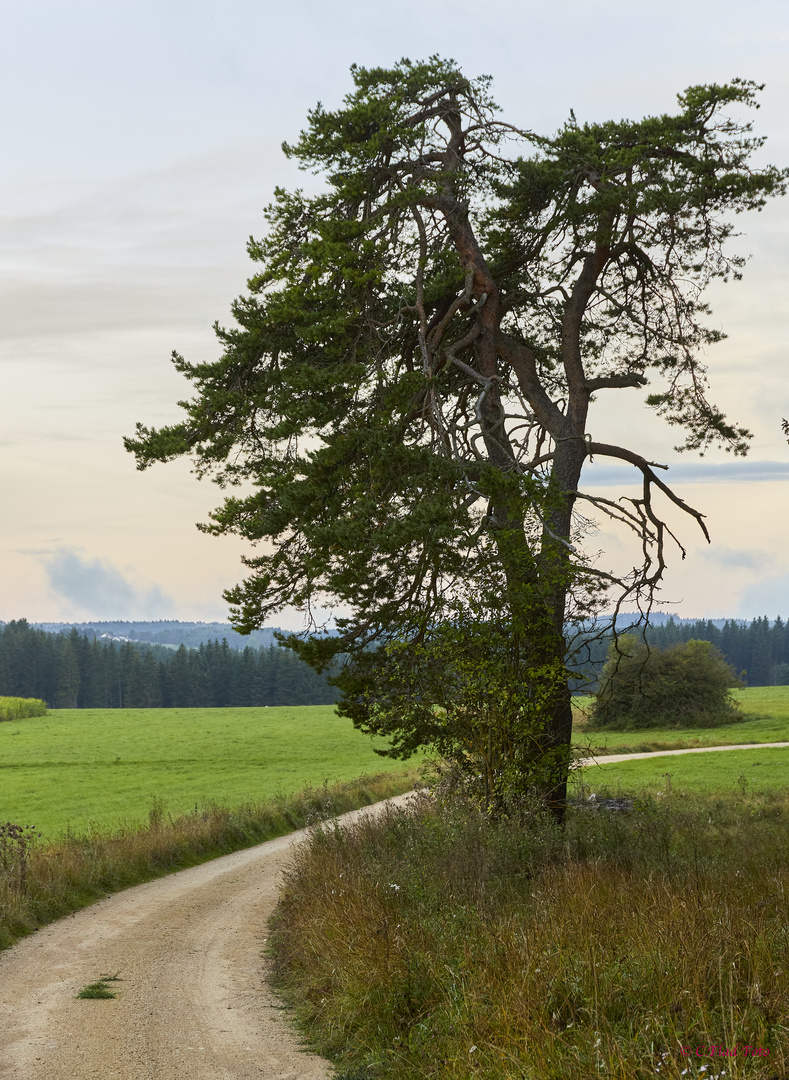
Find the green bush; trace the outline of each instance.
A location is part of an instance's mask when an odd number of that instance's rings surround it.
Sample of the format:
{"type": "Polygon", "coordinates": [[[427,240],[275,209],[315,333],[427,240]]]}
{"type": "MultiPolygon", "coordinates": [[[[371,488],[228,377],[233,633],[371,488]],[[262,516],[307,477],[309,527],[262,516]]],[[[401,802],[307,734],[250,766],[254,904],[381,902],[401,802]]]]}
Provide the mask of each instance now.
{"type": "Polygon", "coordinates": [[[0,696],[0,722],[16,720],[31,717],[43,716],[47,714],[47,706],[45,702],[38,699],[0,696]]]}
{"type": "Polygon", "coordinates": [[[710,642],[694,640],[663,650],[649,646],[632,636],[624,636],[612,645],[602,674],[601,685],[590,713],[588,727],[627,730],[666,728],[711,727],[744,719],[731,694],[731,688],[741,685],[721,653],[710,642]]]}

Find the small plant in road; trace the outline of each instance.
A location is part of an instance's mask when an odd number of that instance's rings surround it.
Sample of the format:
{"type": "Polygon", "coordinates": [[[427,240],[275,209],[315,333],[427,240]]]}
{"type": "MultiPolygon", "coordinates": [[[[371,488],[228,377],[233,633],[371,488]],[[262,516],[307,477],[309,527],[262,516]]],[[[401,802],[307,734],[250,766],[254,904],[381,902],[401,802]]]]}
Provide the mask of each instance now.
{"type": "Polygon", "coordinates": [[[117,972],[113,975],[103,975],[95,982],[88,984],[76,995],[78,999],[112,999],[118,996],[109,986],[107,983],[121,981],[117,972]]]}

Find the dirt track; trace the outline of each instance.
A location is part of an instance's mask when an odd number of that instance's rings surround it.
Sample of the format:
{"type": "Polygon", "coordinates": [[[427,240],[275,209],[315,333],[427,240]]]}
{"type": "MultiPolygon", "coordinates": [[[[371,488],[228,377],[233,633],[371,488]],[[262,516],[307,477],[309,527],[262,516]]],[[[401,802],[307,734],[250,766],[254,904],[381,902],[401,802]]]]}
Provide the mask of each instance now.
{"type": "Polygon", "coordinates": [[[265,962],[261,957],[267,933],[267,921],[276,904],[279,876],[291,848],[305,836],[299,832],[115,894],[30,936],[0,956],[0,1076],[5,1080],[262,1080],[317,1080],[331,1075],[330,1065],[321,1058],[304,1053],[265,981],[265,962]],[[85,984],[119,972],[115,1000],[77,1000],[75,996],[85,984]]]}
{"type": "Polygon", "coordinates": [[[739,744],[711,747],[686,748],[670,750],[604,755],[583,759],[580,764],[584,766],[602,765],[641,759],[688,754],[734,750],[744,750],[789,747],[789,742],[777,742],[758,744],[739,744]]]}

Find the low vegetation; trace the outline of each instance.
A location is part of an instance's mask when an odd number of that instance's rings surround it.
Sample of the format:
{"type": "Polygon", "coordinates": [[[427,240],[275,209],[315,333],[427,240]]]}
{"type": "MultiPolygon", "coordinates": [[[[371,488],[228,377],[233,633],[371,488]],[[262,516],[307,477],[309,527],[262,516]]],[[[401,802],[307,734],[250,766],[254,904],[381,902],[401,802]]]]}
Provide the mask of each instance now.
{"type": "Polygon", "coordinates": [[[452,1078],[563,1080],[716,1077],[783,1078],[789,1065],[788,854],[789,789],[779,790],[745,793],[642,795],[629,811],[616,812],[581,801],[570,813],[564,835],[538,814],[493,823],[467,805],[420,802],[413,810],[345,829],[323,828],[298,852],[277,914],[274,946],[278,981],[314,1047],[338,1062],[338,1080],[452,1078]]]}
{"type": "Polygon", "coordinates": [[[650,757],[642,759],[607,764],[602,757],[600,765],[583,770],[583,785],[588,792],[605,788],[619,795],[639,793],[646,791],[678,790],[684,792],[703,792],[777,789],[789,787],[789,748],[756,748],[745,750],[730,750],[709,753],[650,757]]]}
{"type": "Polygon", "coordinates": [[[588,721],[589,708],[594,699],[587,697],[574,697],[574,742],[582,756],[647,752],[651,751],[749,743],[764,743],[789,741],[789,686],[734,688],[732,695],[742,715],[742,721],[715,728],[705,727],[680,729],[673,727],[628,731],[589,728],[588,721]]]}
{"type": "Polygon", "coordinates": [[[402,769],[397,773],[387,773],[231,808],[208,803],[182,816],[167,815],[160,800],[150,802],[148,825],[107,831],[96,829],[45,844],[28,829],[8,823],[6,843],[0,831],[0,949],[44,924],[87,905],[107,894],[263,841],[354,808],[370,804],[412,788],[417,774],[402,769]]]}
{"type": "Polygon", "coordinates": [[[40,699],[0,696],[0,722],[43,716],[47,715],[47,704],[40,699]]]}
{"type": "Polygon", "coordinates": [[[714,727],[743,720],[742,715],[731,693],[732,688],[742,685],[719,651],[710,642],[693,640],[662,650],[639,641],[628,634],[612,644],[602,674],[600,687],[589,713],[588,728],[616,730],[639,730],[655,728],[714,727]]]}
{"type": "Polygon", "coordinates": [[[110,988],[109,983],[120,981],[117,974],[113,976],[103,976],[97,981],[86,985],[76,996],[79,999],[96,1000],[109,999],[113,999],[117,997],[117,993],[110,988]]]}

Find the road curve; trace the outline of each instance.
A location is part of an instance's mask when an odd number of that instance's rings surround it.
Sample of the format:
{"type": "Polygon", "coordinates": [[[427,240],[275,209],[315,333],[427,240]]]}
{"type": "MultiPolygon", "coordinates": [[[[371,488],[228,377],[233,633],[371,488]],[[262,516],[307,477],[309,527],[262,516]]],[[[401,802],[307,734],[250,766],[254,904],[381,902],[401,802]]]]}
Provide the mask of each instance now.
{"type": "Polygon", "coordinates": [[[578,764],[583,767],[610,764],[625,761],[676,755],[734,750],[744,750],[789,747],[789,742],[775,742],[773,743],[756,744],[750,743],[719,746],[711,746],[622,754],[603,755],[582,759],[578,764]]]}
{"type": "MultiPolygon", "coordinates": [[[[304,830],[120,892],[42,929],[0,955],[0,1079],[5,1080],[325,1080],[332,1073],[328,1061],[300,1050],[299,1042],[267,984],[265,960],[260,956],[267,936],[267,922],[277,902],[279,877],[292,849],[307,835],[304,830]],[[84,985],[118,972],[116,1000],[77,1000],[76,995],[84,985]]],[[[788,746],[777,742],[586,758],[589,764],[686,753],[788,746]]],[[[379,811],[384,803],[345,815],[343,821],[379,811]]],[[[408,795],[389,801],[401,805],[408,795]]]]}
{"type": "MultiPolygon", "coordinates": [[[[277,902],[279,877],[293,847],[305,838],[304,830],[117,893],[42,929],[0,955],[0,1077],[4,1080],[289,1080],[322,1080],[332,1074],[328,1061],[303,1051],[266,981],[266,962],[261,956],[267,933],[267,922],[277,902]],[[117,999],[80,1001],[75,995],[87,984],[118,972],[117,999]]],[[[343,816],[346,821],[381,809],[379,804],[343,816]]],[[[408,795],[389,801],[402,804],[408,795]]]]}

